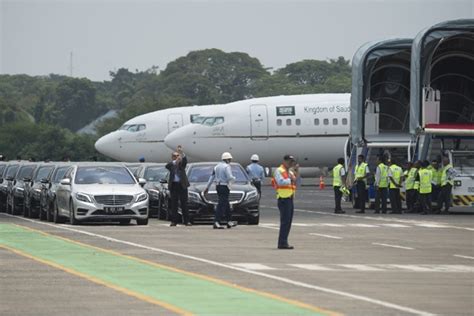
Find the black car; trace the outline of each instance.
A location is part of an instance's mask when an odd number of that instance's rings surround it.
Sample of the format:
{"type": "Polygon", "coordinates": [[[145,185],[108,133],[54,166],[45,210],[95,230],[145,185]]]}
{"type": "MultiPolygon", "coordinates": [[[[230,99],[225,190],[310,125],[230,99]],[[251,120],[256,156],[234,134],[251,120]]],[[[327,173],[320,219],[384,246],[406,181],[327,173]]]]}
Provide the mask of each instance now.
{"type": "Polygon", "coordinates": [[[38,217],[42,220],[47,220],[47,215],[41,207],[41,192],[49,185],[49,181],[53,172],[55,168],[55,164],[51,163],[43,163],[38,166],[35,172],[29,185],[25,186],[25,212],[28,217],[38,218],[38,217]]]}
{"type": "Polygon", "coordinates": [[[4,163],[0,163],[0,212],[4,212],[6,211],[5,206],[6,208],[6,195],[5,198],[2,190],[3,184],[5,180],[4,179],[8,165],[8,163],[6,162],[4,163]]]}
{"type": "MultiPolygon", "coordinates": [[[[188,192],[188,205],[191,219],[193,222],[202,221],[212,221],[214,217],[214,211],[217,204],[218,198],[215,185],[211,185],[207,194],[202,194],[205,188],[214,168],[218,163],[191,163],[187,165],[186,171],[190,185],[188,192]]],[[[237,180],[230,186],[230,191],[229,200],[232,211],[232,219],[241,222],[246,222],[252,225],[257,225],[259,222],[259,198],[258,193],[244,169],[239,163],[231,163],[232,173],[237,180]]]]}
{"type": "Polygon", "coordinates": [[[56,191],[61,179],[63,179],[67,171],[71,166],[70,164],[66,163],[63,163],[56,165],[54,170],[47,184],[43,186],[40,195],[40,204],[41,212],[46,214],[46,219],[49,221],[54,221],[55,223],[59,223],[60,219],[57,212],[56,205],[56,191]]]}
{"type": "Polygon", "coordinates": [[[39,164],[31,163],[23,163],[18,169],[18,171],[13,180],[9,185],[8,189],[7,202],[7,209],[9,209],[12,214],[22,214],[25,216],[29,216],[26,212],[24,207],[25,195],[25,191],[29,189],[27,187],[31,182],[31,180],[36,169],[39,164]]]}
{"type": "Polygon", "coordinates": [[[143,178],[147,181],[144,187],[149,196],[149,217],[157,217],[160,219],[167,219],[167,210],[169,197],[167,181],[170,172],[165,167],[165,163],[142,163],[136,171],[135,176],[139,178],[143,178]]]}
{"type": "Polygon", "coordinates": [[[0,185],[0,199],[2,207],[2,210],[8,213],[11,213],[8,202],[9,191],[13,185],[13,181],[14,181],[19,168],[22,162],[16,161],[14,162],[10,162],[4,171],[4,175],[0,185]]]}

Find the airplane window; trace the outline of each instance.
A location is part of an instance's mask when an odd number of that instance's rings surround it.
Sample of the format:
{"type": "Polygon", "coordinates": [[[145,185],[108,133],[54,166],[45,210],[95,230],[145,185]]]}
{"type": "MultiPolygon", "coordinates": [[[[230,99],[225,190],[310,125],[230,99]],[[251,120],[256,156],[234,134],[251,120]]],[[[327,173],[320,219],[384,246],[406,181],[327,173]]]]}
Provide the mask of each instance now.
{"type": "Polygon", "coordinates": [[[138,126],[138,131],[141,131],[146,129],[146,125],[145,124],[141,124],[139,125],[138,126]]]}
{"type": "Polygon", "coordinates": [[[224,123],[224,117],[206,117],[201,124],[207,126],[213,126],[224,123]]]}
{"type": "Polygon", "coordinates": [[[131,126],[126,124],[124,125],[123,125],[118,129],[121,130],[126,130],[131,126]]]}
{"type": "Polygon", "coordinates": [[[300,119],[296,119],[295,122],[295,124],[299,126],[300,124],[301,126],[301,120],[300,119]]]}
{"type": "Polygon", "coordinates": [[[282,124],[282,120],[281,119],[277,119],[277,126],[281,126],[282,124]]]}
{"type": "Polygon", "coordinates": [[[343,118],[342,120],[342,124],[345,125],[347,125],[348,121],[346,118],[343,118]]]}
{"type": "Polygon", "coordinates": [[[286,122],[286,124],[287,126],[291,126],[291,119],[287,119],[286,122]]]}
{"type": "Polygon", "coordinates": [[[130,125],[127,130],[130,132],[136,132],[138,129],[138,125],[137,125],[133,124],[135,125],[130,125]]]}
{"type": "Polygon", "coordinates": [[[222,117],[217,117],[215,121],[214,125],[216,125],[224,123],[224,118],[222,117]]]}
{"type": "Polygon", "coordinates": [[[314,119],[314,125],[319,125],[320,123],[318,118],[314,119]]]}
{"type": "Polygon", "coordinates": [[[338,122],[337,118],[334,118],[333,121],[333,125],[337,125],[338,123],[338,122]]]}
{"type": "Polygon", "coordinates": [[[324,119],[323,121],[324,125],[329,125],[329,120],[328,119],[324,119]]]}

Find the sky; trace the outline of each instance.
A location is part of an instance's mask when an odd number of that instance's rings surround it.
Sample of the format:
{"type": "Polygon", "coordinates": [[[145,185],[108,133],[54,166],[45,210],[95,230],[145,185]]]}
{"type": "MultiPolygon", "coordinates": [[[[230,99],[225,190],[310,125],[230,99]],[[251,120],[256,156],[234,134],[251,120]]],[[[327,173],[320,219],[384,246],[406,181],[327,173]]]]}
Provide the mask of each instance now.
{"type": "Polygon", "coordinates": [[[474,18],[474,0],[274,0],[131,0],[127,1],[97,0],[0,0],[0,74],[47,75],[51,73],[69,75],[72,54],[72,76],[85,77],[95,81],[110,80],[109,72],[125,67],[132,71],[145,70],[157,65],[162,71],[169,62],[194,50],[217,48],[227,52],[241,51],[259,59],[264,66],[276,69],[283,67],[287,64],[305,59],[319,59],[324,60],[341,56],[351,59],[355,51],[365,42],[397,37],[414,37],[422,29],[442,21],[461,18],[474,18]]]}

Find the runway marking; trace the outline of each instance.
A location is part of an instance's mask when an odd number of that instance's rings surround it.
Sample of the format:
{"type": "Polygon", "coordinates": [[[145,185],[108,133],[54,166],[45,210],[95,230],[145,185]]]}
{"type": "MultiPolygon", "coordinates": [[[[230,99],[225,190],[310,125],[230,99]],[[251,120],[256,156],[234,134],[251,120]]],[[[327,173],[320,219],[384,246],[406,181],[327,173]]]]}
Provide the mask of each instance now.
{"type": "Polygon", "coordinates": [[[349,298],[377,305],[411,314],[423,316],[434,316],[435,314],[417,309],[365,296],[343,291],[336,290],[329,288],[298,281],[258,271],[254,271],[233,266],[215,261],[162,249],[135,243],[85,231],[68,227],[63,227],[52,224],[7,214],[0,214],[2,215],[30,222],[41,225],[53,227],[103,239],[109,241],[131,246],[156,252],[175,256],[209,264],[212,265],[246,273],[278,281],[295,286],[349,298]]]}
{"type": "Polygon", "coordinates": [[[239,286],[222,280],[134,257],[83,243],[63,237],[52,235],[48,233],[24,226],[13,224],[0,224],[0,246],[25,255],[39,261],[138,298],[151,302],[183,315],[204,314],[219,314],[224,315],[233,314],[237,310],[244,314],[256,313],[261,314],[265,313],[270,315],[274,313],[312,315],[338,315],[340,314],[297,301],[281,297],[277,295],[239,286]]]}
{"type": "Polygon", "coordinates": [[[471,256],[459,255],[456,254],[453,256],[461,258],[474,260],[474,257],[471,256]]]}
{"type": "Polygon", "coordinates": [[[320,224],[321,226],[336,227],[345,227],[345,225],[341,224],[327,223],[324,223],[320,224]]]}
{"type": "Polygon", "coordinates": [[[380,227],[380,226],[369,224],[346,224],[350,227],[358,227],[369,228],[373,228],[380,227]]]}
{"type": "Polygon", "coordinates": [[[307,270],[316,271],[336,271],[336,269],[329,267],[317,264],[289,264],[287,265],[291,266],[307,270]]]}
{"type": "Polygon", "coordinates": [[[256,263],[231,263],[231,265],[244,268],[245,269],[257,271],[272,270],[276,270],[276,269],[262,264],[256,263]]]}
{"type": "Polygon", "coordinates": [[[394,264],[390,266],[401,269],[406,270],[417,272],[432,272],[433,270],[433,269],[419,265],[402,265],[394,264]]]}
{"type": "Polygon", "coordinates": [[[382,224],[378,224],[385,227],[402,228],[409,228],[413,226],[411,226],[400,224],[394,224],[384,223],[380,223],[382,224]]]}
{"type": "Polygon", "coordinates": [[[353,269],[359,271],[383,271],[385,270],[374,266],[359,264],[340,264],[339,266],[345,267],[346,268],[353,269]]]}
{"type": "Polygon", "coordinates": [[[381,243],[372,243],[372,245],[376,245],[388,247],[402,249],[410,250],[414,250],[414,248],[402,246],[389,244],[381,243]]]}
{"type": "Polygon", "coordinates": [[[448,228],[449,226],[444,225],[440,224],[432,223],[415,223],[414,225],[416,226],[430,228],[448,228]]]}
{"type": "Polygon", "coordinates": [[[309,235],[318,236],[327,238],[336,239],[344,239],[341,237],[335,236],[323,234],[314,233],[310,233],[309,235]]]}

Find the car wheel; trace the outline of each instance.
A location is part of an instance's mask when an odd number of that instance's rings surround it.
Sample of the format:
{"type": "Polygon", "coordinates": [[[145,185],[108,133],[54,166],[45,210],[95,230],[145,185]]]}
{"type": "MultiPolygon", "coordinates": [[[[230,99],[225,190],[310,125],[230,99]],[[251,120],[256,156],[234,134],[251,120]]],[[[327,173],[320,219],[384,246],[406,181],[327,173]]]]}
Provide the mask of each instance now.
{"type": "Polygon", "coordinates": [[[78,223],[77,219],[75,217],[74,211],[74,207],[72,202],[71,200],[69,207],[70,210],[69,215],[69,223],[72,225],[77,225],[78,223]]]}
{"type": "Polygon", "coordinates": [[[64,222],[63,218],[59,215],[59,212],[56,200],[53,205],[53,222],[58,224],[59,223],[64,223],[64,222]]]}
{"type": "Polygon", "coordinates": [[[148,225],[148,218],[144,219],[137,219],[136,221],[138,226],[139,225],[148,225]]]}
{"type": "Polygon", "coordinates": [[[258,225],[259,223],[259,219],[260,215],[259,213],[256,217],[252,216],[249,216],[248,219],[248,225],[258,225]]]}
{"type": "Polygon", "coordinates": [[[129,225],[131,221],[131,219],[120,219],[119,221],[120,225],[129,225]]]}

